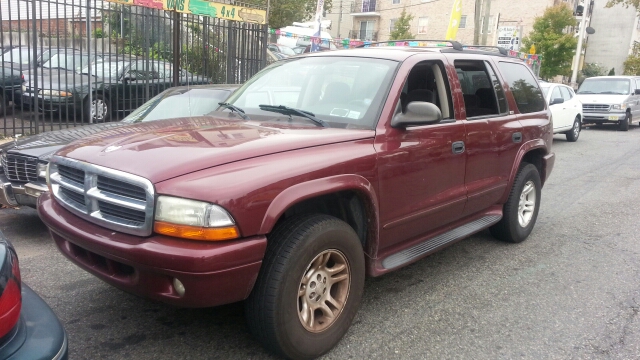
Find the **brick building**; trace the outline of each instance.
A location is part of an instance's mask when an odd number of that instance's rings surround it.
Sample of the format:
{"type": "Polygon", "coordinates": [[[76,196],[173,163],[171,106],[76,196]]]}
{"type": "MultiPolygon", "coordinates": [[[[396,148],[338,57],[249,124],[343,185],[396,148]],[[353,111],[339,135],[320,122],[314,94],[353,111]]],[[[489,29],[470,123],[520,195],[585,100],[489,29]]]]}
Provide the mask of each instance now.
{"type": "MultiPolygon", "coordinates": [[[[395,23],[404,8],[413,18],[410,31],[417,39],[444,39],[451,15],[453,0],[356,0],[352,2],[333,0],[333,8],[328,13],[326,18],[332,20],[331,36],[337,37],[358,38],[362,40],[387,41],[395,23]],[[342,30],[339,37],[337,32],[338,28],[342,30]],[[340,16],[343,20],[338,27],[340,16]],[[350,31],[345,31],[345,26],[350,31]]],[[[573,9],[581,0],[491,0],[488,30],[485,44],[480,41],[482,45],[497,45],[497,26],[515,26],[522,29],[525,36],[532,30],[535,18],[542,15],[547,7],[566,2],[573,9]]],[[[466,44],[473,44],[475,26],[474,22],[475,0],[462,0],[462,17],[456,40],[466,44]]],[[[482,23],[478,24],[482,29],[482,23]]]]}

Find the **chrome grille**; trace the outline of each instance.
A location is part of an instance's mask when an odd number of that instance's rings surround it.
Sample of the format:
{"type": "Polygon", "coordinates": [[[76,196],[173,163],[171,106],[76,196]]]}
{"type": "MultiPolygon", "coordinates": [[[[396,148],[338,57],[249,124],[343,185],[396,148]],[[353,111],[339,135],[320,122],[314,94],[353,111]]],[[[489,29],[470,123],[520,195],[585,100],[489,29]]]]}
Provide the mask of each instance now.
{"type": "Polygon", "coordinates": [[[138,176],[107,168],[57,156],[54,156],[50,163],[50,181],[53,194],[60,204],[75,214],[87,220],[109,229],[142,236],[151,235],[153,222],[154,190],[150,181],[138,176]]]}
{"type": "Polygon", "coordinates": [[[610,107],[610,105],[604,104],[584,104],[582,105],[584,113],[585,112],[596,112],[609,111],[610,107]]]}
{"type": "Polygon", "coordinates": [[[1,160],[3,170],[8,180],[19,182],[32,182],[38,180],[38,173],[37,169],[38,159],[35,157],[19,155],[9,153],[2,157],[1,160]]]}

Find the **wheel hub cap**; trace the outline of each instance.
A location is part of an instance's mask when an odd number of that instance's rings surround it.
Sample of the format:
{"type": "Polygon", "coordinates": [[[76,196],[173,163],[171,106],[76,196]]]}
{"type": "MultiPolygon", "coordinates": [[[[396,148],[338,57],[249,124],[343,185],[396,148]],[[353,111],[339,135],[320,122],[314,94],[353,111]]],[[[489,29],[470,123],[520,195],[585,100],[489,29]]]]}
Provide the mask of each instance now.
{"type": "Polygon", "coordinates": [[[348,298],[351,277],[348,261],[342,252],[333,249],[324,251],[318,255],[311,261],[303,275],[300,282],[298,296],[298,313],[300,322],[309,332],[320,332],[332,325],[341,313],[348,298]]]}
{"type": "Polygon", "coordinates": [[[101,100],[93,100],[92,103],[91,114],[94,119],[100,120],[104,119],[106,114],[107,110],[106,104],[101,100]]]}
{"type": "Polygon", "coordinates": [[[574,135],[577,137],[579,135],[580,129],[580,124],[577,122],[575,122],[574,127],[574,135]]]}
{"type": "Polygon", "coordinates": [[[530,179],[525,185],[520,196],[518,208],[518,219],[520,226],[525,227],[529,224],[532,218],[535,209],[536,201],[536,195],[535,184],[530,179]]]}

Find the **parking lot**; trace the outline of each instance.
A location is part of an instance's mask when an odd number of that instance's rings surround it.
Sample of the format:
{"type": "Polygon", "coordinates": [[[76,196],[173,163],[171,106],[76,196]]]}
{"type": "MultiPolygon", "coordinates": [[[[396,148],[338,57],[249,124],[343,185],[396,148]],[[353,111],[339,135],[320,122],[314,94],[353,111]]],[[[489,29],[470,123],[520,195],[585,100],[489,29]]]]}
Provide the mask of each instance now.
{"type": "MultiPolygon", "coordinates": [[[[640,129],[635,125],[627,133],[608,127],[585,129],[577,143],[568,143],[563,136],[557,135],[553,144],[557,160],[551,176],[544,188],[538,221],[531,236],[522,244],[506,244],[493,239],[487,232],[468,238],[438,253],[394,273],[367,280],[362,306],[347,336],[325,359],[399,358],[460,358],[491,359],[502,358],[625,359],[636,358],[640,352],[640,284],[637,279],[640,272],[640,216],[638,204],[640,200],[640,129]]],[[[208,309],[179,309],[138,298],[109,286],[67,261],[56,249],[34,209],[0,209],[0,229],[13,243],[19,255],[23,281],[43,297],[64,323],[69,336],[70,359],[182,359],[211,358],[264,359],[271,358],[249,334],[245,325],[242,303],[208,309]]]]}

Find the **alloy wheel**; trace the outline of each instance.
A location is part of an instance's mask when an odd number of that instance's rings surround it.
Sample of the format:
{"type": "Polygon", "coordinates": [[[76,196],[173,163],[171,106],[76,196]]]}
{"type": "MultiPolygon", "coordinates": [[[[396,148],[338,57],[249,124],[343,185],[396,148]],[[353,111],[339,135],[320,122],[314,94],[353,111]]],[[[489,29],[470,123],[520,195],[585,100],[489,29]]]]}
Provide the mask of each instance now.
{"type": "Polygon", "coordinates": [[[534,213],[536,201],[536,196],[535,185],[533,181],[529,180],[524,186],[520,196],[518,208],[518,219],[520,226],[525,227],[528,225],[532,218],[534,213]]]}
{"type": "Polygon", "coordinates": [[[304,328],[311,332],[321,332],[331,326],[342,312],[349,296],[351,277],[350,267],[346,257],[341,251],[330,249],[319,254],[309,264],[300,281],[298,296],[298,311],[299,319],[304,328]]]}

